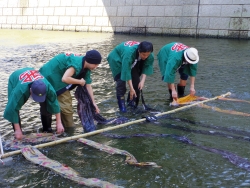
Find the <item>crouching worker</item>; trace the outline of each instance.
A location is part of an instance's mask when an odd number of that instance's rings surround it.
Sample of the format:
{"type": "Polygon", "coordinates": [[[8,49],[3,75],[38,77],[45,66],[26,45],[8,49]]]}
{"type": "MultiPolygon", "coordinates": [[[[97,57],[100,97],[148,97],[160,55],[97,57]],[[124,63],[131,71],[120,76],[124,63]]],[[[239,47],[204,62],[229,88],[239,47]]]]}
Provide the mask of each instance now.
{"type": "Polygon", "coordinates": [[[195,78],[197,70],[197,64],[199,60],[199,57],[197,49],[192,47],[187,46],[181,43],[176,42],[172,42],[162,47],[157,55],[158,59],[158,62],[163,82],[167,82],[170,95],[170,99],[178,100],[176,99],[179,97],[183,97],[188,77],[190,76],[190,95],[193,96],[195,95],[195,88],[194,86],[195,82],[195,78]],[[177,86],[177,92],[174,84],[175,76],[175,75],[177,71],[179,72],[180,76],[180,81],[178,85],[177,86]]]}
{"type": "Polygon", "coordinates": [[[101,62],[101,54],[95,50],[91,50],[86,53],[86,57],[78,54],[68,53],[62,53],[57,55],[42,66],[39,70],[43,75],[51,84],[55,90],[57,94],[59,103],[60,104],[62,124],[66,127],[70,127],[74,126],[73,115],[72,97],[70,91],[70,90],[74,88],[78,85],[84,86],[86,83],[86,87],[90,95],[94,105],[98,114],[100,111],[95,102],[92,88],[91,83],[92,81],[90,76],[92,70],[96,69],[101,62]]]}
{"type": "Polygon", "coordinates": [[[139,102],[140,94],[140,90],[143,89],[146,78],[147,75],[151,75],[153,72],[153,64],[154,60],[153,51],[153,47],[152,43],[146,41],[140,42],[132,41],[128,41],[122,43],[118,45],[112,50],[107,59],[111,69],[113,77],[116,82],[116,94],[119,108],[121,112],[126,112],[125,100],[124,96],[126,93],[126,81],[129,87],[129,91],[127,101],[130,106],[136,108],[139,102]]]}
{"type": "Polygon", "coordinates": [[[51,85],[44,77],[44,76],[37,71],[32,68],[27,67],[22,69],[17,70],[10,75],[8,83],[8,102],[5,109],[4,114],[4,118],[11,122],[14,130],[16,139],[22,139],[23,135],[21,127],[21,120],[19,115],[19,111],[29,98],[31,96],[34,101],[37,102],[46,104],[46,109],[42,110],[40,111],[42,120],[43,132],[52,132],[51,125],[52,122],[43,122],[43,116],[45,116],[49,113],[51,114],[55,114],[56,118],[56,128],[58,134],[65,132],[61,122],[60,113],[60,107],[58,102],[56,93],[54,89],[51,85]]]}

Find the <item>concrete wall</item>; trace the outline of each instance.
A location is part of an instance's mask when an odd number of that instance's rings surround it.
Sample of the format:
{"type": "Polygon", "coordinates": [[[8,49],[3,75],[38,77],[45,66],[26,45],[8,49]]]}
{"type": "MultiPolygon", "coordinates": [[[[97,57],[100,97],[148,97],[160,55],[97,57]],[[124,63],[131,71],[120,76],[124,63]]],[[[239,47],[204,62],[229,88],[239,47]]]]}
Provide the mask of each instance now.
{"type": "Polygon", "coordinates": [[[188,36],[224,37],[229,38],[250,38],[250,0],[0,0],[0,28],[5,29],[28,29],[51,30],[81,31],[88,32],[108,32],[131,33],[188,36]]]}

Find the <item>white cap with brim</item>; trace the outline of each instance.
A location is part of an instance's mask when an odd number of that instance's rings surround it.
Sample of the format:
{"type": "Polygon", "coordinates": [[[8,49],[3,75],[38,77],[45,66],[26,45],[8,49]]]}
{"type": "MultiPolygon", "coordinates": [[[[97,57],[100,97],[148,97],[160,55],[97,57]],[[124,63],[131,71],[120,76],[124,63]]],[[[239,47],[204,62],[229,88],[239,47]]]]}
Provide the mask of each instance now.
{"type": "Polygon", "coordinates": [[[46,84],[40,79],[35,81],[34,81],[31,86],[31,95],[34,101],[39,102],[44,102],[46,98],[46,84]]]}
{"type": "Polygon", "coordinates": [[[198,52],[196,48],[191,48],[193,47],[189,48],[184,51],[184,56],[186,61],[191,64],[195,64],[198,63],[199,59],[199,57],[198,52]]]}

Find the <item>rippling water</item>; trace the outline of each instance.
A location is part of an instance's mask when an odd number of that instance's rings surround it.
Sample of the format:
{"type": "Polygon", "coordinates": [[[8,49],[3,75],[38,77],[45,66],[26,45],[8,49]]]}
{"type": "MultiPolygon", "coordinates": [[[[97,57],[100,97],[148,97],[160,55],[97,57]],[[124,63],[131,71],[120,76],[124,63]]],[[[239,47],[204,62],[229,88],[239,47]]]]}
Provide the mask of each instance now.
{"type": "MultiPolygon", "coordinates": [[[[103,57],[103,63],[92,73],[94,94],[102,115],[107,118],[121,115],[118,111],[115,94],[114,84],[106,58],[109,52],[119,43],[126,40],[151,41],[154,45],[155,62],[153,75],[147,78],[144,91],[144,97],[147,104],[162,112],[175,109],[169,106],[168,95],[166,84],[162,82],[157,63],[156,55],[160,48],[167,43],[174,41],[179,41],[190,46],[194,46],[199,50],[200,58],[196,80],[196,90],[198,96],[212,97],[229,92],[233,93],[230,97],[250,101],[250,85],[249,81],[250,59],[250,42],[241,40],[209,39],[179,38],[155,36],[140,36],[118,35],[99,33],[85,33],[13,30],[0,30],[0,71],[2,78],[0,82],[1,89],[0,118],[0,132],[4,139],[11,139],[13,135],[11,124],[3,118],[3,113],[7,100],[7,85],[9,75],[18,68],[29,66],[39,69],[43,64],[58,53],[68,51],[85,54],[86,51],[94,48],[100,51],[103,57]]],[[[79,172],[81,176],[88,178],[95,177],[121,186],[138,188],[145,187],[151,188],[174,187],[250,187],[250,176],[249,172],[234,165],[219,155],[205,151],[193,146],[188,145],[171,138],[154,137],[146,138],[114,139],[105,137],[101,135],[96,135],[88,138],[89,139],[128,151],[140,161],[154,161],[163,168],[158,169],[133,167],[124,163],[124,156],[112,156],[76,142],[66,143],[51,147],[41,149],[41,152],[50,158],[66,164],[79,172]]],[[[250,159],[249,142],[231,138],[202,134],[198,130],[209,131],[216,131],[216,128],[208,128],[204,125],[230,128],[234,130],[248,131],[250,137],[249,117],[226,114],[199,107],[194,107],[172,114],[171,118],[165,117],[160,118],[158,124],[150,123],[139,123],[123,128],[111,131],[111,133],[131,135],[137,133],[156,133],[173,134],[187,137],[195,143],[208,147],[230,151],[244,158],[250,159]]],[[[44,168],[31,164],[20,155],[16,155],[13,162],[9,165],[0,167],[0,187],[83,187],[73,182],[63,178],[44,168]]],[[[41,126],[39,115],[39,105],[29,100],[20,111],[23,125],[24,133],[36,132],[41,126]]],[[[246,103],[217,100],[206,104],[228,110],[234,110],[249,113],[250,106],[246,103]]],[[[73,117],[77,127],[67,130],[67,136],[82,134],[82,128],[76,112],[73,117]]],[[[131,112],[124,115],[132,119],[140,119],[143,114],[139,112],[131,112]]],[[[76,103],[74,99],[73,104],[76,111],[76,103]]],[[[227,134],[234,134],[234,132],[223,132],[227,134]]],[[[107,126],[100,126],[97,128],[104,128],[107,126]]]]}

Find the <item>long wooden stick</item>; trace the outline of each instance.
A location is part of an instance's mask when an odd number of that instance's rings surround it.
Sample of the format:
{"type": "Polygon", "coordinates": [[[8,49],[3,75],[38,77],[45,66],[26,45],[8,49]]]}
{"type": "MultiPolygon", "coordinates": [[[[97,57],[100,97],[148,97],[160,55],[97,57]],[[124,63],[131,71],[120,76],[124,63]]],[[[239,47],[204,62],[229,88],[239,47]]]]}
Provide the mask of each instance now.
{"type": "Polygon", "coordinates": [[[212,110],[224,113],[226,113],[234,115],[238,115],[250,117],[250,114],[248,113],[241,112],[232,110],[227,110],[221,109],[217,107],[213,107],[203,104],[200,106],[207,109],[212,109],[212,110]]]}
{"type": "MultiPolygon", "coordinates": [[[[87,133],[82,134],[70,137],[65,138],[58,140],[34,146],[34,147],[39,148],[56,145],[58,144],[72,140],[76,140],[76,139],[90,136],[94,135],[108,131],[120,128],[133,124],[145,121],[146,119],[147,118],[144,118],[137,120],[114,126],[113,126],[98,130],[87,133]]],[[[202,101],[191,104],[187,106],[180,107],[180,108],[162,113],[155,115],[156,117],[172,113],[186,109],[200,104],[218,99],[220,97],[225,97],[231,94],[229,91],[228,93],[227,93],[223,95],[212,98],[202,101]]],[[[5,153],[5,154],[1,156],[1,158],[5,158],[13,155],[20,154],[21,152],[21,150],[16,150],[16,151],[5,153]]]]}
{"type": "Polygon", "coordinates": [[[172,113],[176,113],[175,112],[189,108],[203,103],[215,100],[219,98],[225,97],[231,95],[231,93],[229,92],[220,96],[215,96],[217,97],[207,99],[202,101],[196,102],[192,104],[178,108],[177,109],[165,112],[155,115],[156,117],[172,113]]]}
{"type": "Polygon", "coordinates": [[[1,155],[5,154],[4,153],[3,148],[1,134],[0,136],[0,143],[1,151],[1,155]]]}

